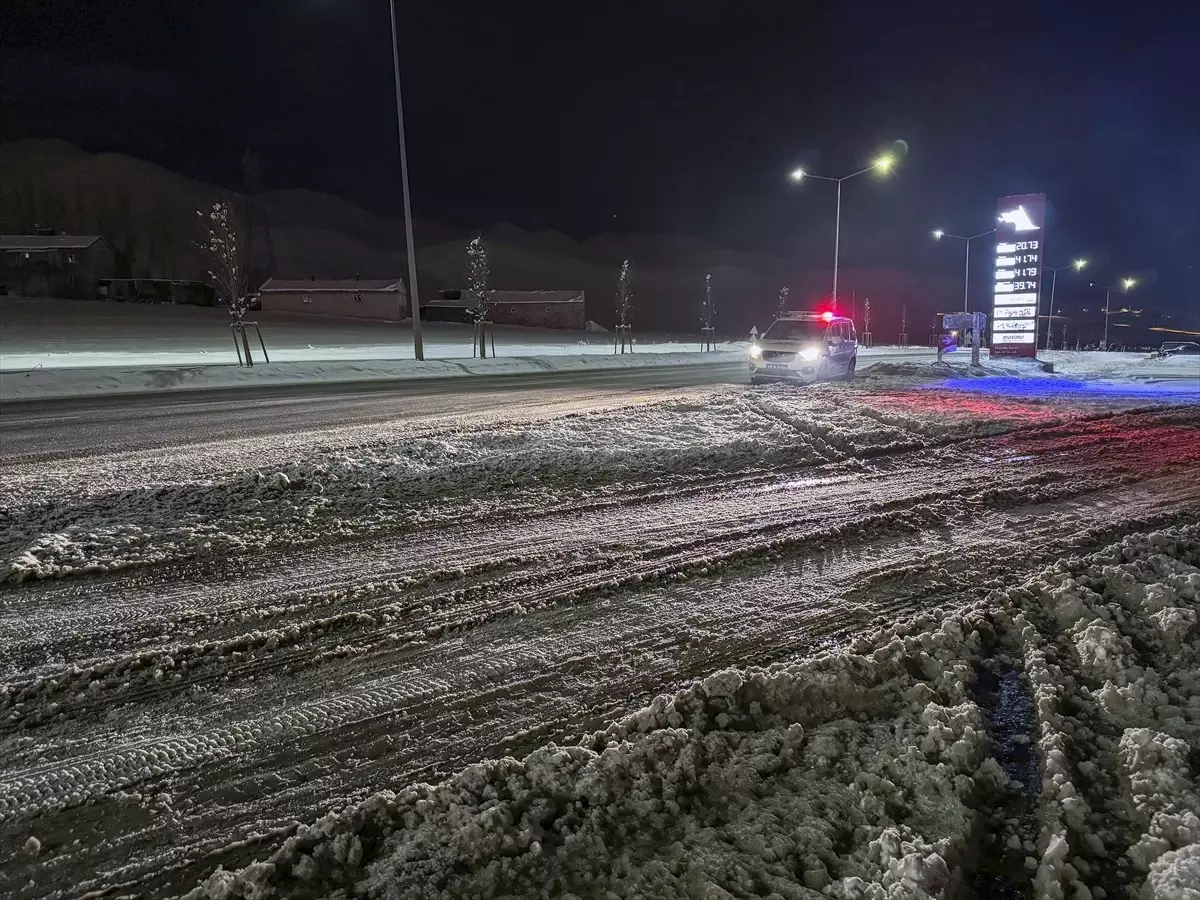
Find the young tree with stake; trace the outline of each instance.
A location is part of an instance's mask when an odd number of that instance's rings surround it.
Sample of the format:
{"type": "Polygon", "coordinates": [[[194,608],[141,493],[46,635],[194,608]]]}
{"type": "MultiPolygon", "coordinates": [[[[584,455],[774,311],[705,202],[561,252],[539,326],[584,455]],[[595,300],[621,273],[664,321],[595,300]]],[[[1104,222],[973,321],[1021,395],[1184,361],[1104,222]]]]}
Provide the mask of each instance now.
{"type": "Polygon", "coordinates": [[[204,219],[208,230],[207,238],[200,242],[200,248],[206,255],[209,267],[207,273],[219,296],[224,299],[233,322],[236,338],[240,336],[247,365],[253,365],[243,319],[250,305],[247,293],[245,256],[246,246],[241,225],[231,204],[222,199],[215,202],[207,215],[197,210],[197,215],[204,219]]]}
{"type": "Polygon", "coordinates": [[[712,289],[712,274],[706,274],[705,281],[705,298],[702,313],[702,330],[704,337],[704,345],[706,350],[713,350],[713,321],[714,315],[712,289]]]}
{"type": "Polygon", "coordinates": [[[486,247],[481,236],[477,236],[468,244],[465,271],[465,278],[468,290],[473,297],[474,303],[470,310],[475,326],[475,332],[481,358],[486,358],[486,347],[485,340],[486,324],[491,310],[493,291],[490,285],[490,272],[486,247]]]}
{"type": "MultiPolygon", "coordinates": [[[[626,259],[622,264],[618,281],[617,298],[617,330],[620,340],[621,352],[624,353],[626,340],[629,335],[630,321],[629,322],[632,300],[630,260],[626,259]]],[[[632,353],[632,343],[630,339],[630,350],[632,353]]]]}
{"type": "Polygon", "coordinates": [[[241,323],[248,308],[245,263],[245,243],[240,222],[231,204],[222,199],[214,203],[207,216],[198,210],[197,215],[207,220],[208,237],[200,243],[200,248],[206,254],[209,267],[207,273],[219,296],[225,300],[229,312],[234,321],[241,323]]]}

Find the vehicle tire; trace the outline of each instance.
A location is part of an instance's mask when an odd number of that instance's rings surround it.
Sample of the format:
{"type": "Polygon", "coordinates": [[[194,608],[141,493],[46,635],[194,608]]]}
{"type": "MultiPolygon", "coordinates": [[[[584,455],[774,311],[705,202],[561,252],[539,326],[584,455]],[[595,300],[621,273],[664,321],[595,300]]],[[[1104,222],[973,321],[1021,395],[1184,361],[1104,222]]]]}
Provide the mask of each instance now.
{"type": "Polygon", "coordinates": [[[757,376],[750,376],[750,384],[756,386],[762,385],[765,381],[763,379],[757,376]]]}
{"type": "Polygon", "coordinates": [[[843,380],[850,381],[855,378],[857,357],[856,354],[851,360],[843,380]]]}

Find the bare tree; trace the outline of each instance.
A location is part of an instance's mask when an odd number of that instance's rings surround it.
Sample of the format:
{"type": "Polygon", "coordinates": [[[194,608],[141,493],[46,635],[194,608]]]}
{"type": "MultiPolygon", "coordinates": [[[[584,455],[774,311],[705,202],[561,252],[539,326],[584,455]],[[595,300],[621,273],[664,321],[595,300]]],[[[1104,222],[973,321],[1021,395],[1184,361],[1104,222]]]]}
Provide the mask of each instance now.
{"type": "Polygon", "coordinates": [[[218,293],[225,301],[232,320],[231,324],[236,347],[240,338],[239,358],[244,351],[244,365],[254,365],[246,331],[248,327],[254,327],[263,351],[264,359],[270,362],[258,323],[243,321],[250,304],[247,287],[247,247],[244,228],[232,204],[222,198],[214,203],[208,215],[197,210],[198,216],[207,220],[208,238],[200,243],[200,248],[207,258],[209,266],[207,273],[218,293]]]}
{"type": "Polygon", "coordinates": [[[245,253],[246,247],[242,225],[230,203],[223,199],[215,202],[207,214],[197,210],[197,215],[204,220],[208,231],[207,238],[200,242],[200,247],[207,259],[209,279],[235,322],[241,322],[249,307],[246,282],[245,253]]]}
{"type": "Polygon", "coordinates": [[[465,281],[474,304],[470,310],[475,327],[475,337],[481,358],[486,358],[486,325],[492,306],[493,290],[490,285],[490,271],[487,254],[487,249],[480,234],[469,242],[467,249],[467,258],[465,268],[465,281]]]}
{"type": "Polygon", "coordinates": [[[780,289],[777,309],[775,315],[776,319],[782,318],[787,311],[787,307],[789,292],[789,288],[785,286],[780,289]]]}
{"type": "Polygon", "coordinates": [[[713,350],[713,339],[714,329],[713,325],[714,313],[712,287],[712,274],[706,274],[705,281],[705,297],[702,309],[702,332],[704,336],[704,345],[706,350],[713,350]]]}
{"type": "Polygon", "coordinates": [[[706,274],[705,281],[705,298],[702,310],[702,324],[704,328],[709,329],[713,328],[713,313],[712,278],[711,274],[706,274]]]}
{"type": "Polygon", "coordinates": [[[617,323],[621,328],[628,327],[632,303],[631,268],[630,259],[625,259],[622,264],[618,281],[617,300],[617,323]]]}
{"type": "Polygon", "coordinates": [[[621,353],[625,352],[627,339],[632,353],[632,342],[629,335],[630,327],[630,316],[632,304],[631,265],[630,259],[625,259],[622,264],[618,281],[617,296],[617,322],[616,326],[617,336],[614,340],[614,352],[616,352],[618,339],[621,353]]]}

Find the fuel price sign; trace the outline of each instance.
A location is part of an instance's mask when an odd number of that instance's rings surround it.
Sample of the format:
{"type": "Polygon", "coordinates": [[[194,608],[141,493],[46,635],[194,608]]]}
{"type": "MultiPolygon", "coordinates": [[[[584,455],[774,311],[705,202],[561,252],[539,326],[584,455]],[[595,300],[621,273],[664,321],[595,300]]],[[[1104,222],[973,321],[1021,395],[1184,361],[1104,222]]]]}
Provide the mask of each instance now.
{"type": "Polygon", "coordinates": [[[999,199],[997,210],[996,247],[991,354],[995,356],[1035,357],[1036,353],[1035,339],[1044,252],[1045,194],[1025,194],[999,199]]]}

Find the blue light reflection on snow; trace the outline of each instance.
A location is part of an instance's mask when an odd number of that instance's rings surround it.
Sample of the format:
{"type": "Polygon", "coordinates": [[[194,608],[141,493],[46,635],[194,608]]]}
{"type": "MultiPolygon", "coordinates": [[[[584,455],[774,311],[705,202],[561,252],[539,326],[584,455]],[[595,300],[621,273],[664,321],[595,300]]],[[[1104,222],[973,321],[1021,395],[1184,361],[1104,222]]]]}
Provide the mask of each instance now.
{"type": "Polygon", "coordinates": [[[1200,402],[1200,380],[1185,379],[1147,383],[1130,382],[1082,381],[1053,378],[981,377],[953,379],[932,383],[928,387],[1028,398],[1060,398],[1072,396],[1082,397],[1141,398],[1160,401],[1200,402]]]}

